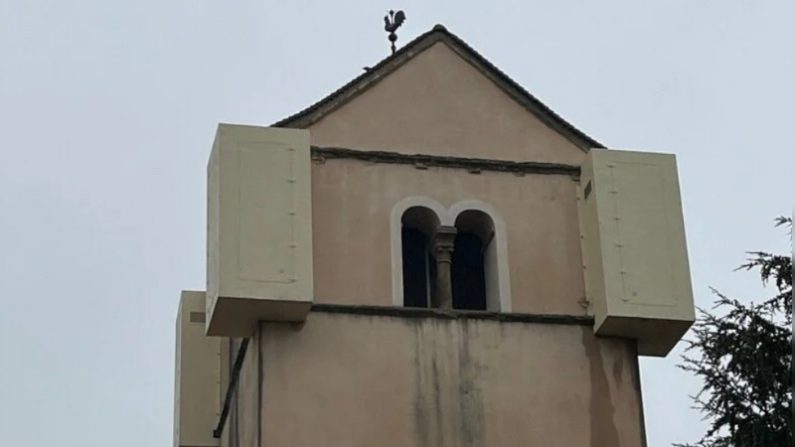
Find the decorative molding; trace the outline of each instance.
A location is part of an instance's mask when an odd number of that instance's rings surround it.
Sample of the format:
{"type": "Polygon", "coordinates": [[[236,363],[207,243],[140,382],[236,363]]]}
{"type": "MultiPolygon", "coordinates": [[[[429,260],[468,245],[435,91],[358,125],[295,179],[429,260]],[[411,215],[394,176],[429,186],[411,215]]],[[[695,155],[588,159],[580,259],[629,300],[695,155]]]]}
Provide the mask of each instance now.
{"type": "Polygon", "coordinates": [[[595,319],[591,316],[548,314],[533,314],[478,311],[452,310],[444,311],[439,309],[423,308],[412,308],[393,306],[339,305],[335,304],[316,304],[312,305],[311,312],[339,314],[360,315],[423,319],[428,318],[451,320],[487,320],[511,323],[529,323],[571,325],[593,326],[595,319]]]}
{"type": "Polygon", "coordinates": [[[325,147],[311,146],[313,160],[340,159],[351,159],[375,163],[412,165],[423,170],[429,167],[436,167],[467,170],[472,173],[478,173],[482,171],[504,172],[518,174],[565,175],[579,179],[580,173],[580,167],[575,165],[537,162],[523,162],[489,159],[417,154],[404,154],[395,152],[360,150],[336,147],[325,147]]]}

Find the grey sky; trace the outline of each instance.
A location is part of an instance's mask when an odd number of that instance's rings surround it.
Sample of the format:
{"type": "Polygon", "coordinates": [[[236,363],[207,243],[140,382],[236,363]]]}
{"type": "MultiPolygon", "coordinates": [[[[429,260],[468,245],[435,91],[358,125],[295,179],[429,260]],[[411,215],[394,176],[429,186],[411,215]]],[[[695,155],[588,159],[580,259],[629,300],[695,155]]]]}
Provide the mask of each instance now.
{"type": "MultiPolygon", "coordinates": [[[[0,7],[0,384],[0,432],[6,445],[86,447],[171,445],[174,323],[179,290],[204,288],[205,165],[217,121],[268,125],[326,95],[389,53],[381,16],[391,7],[405,9],[409,18],[400,32],[399,45],[441,22],[572,123],[610,147],[678,153],[696,302],[708,305],[710,284],[736,296],[759,297],[761,289],[754,274],[732,273],[748,249],[788,250],[784,232],[772,229],[772,218],[792,211],[792,168],[795,155],[795,2],[707,0],[623,1],[394,1],[326,2],[250,0],[223,1],[1,0],[0,7]]],[[[695,439],[705,427],[686,396],[697,391],[699,382],[675,368],[677,352],[664,359],[642,359],[645,416],[650,447],[695,439]]]]}

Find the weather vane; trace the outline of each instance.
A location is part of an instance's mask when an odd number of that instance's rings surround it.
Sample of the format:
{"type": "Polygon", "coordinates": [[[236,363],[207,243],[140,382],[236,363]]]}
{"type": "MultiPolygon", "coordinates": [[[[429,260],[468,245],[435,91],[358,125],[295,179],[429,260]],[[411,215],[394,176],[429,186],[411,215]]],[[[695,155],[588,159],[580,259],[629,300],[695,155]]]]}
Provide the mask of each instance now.
{"type": "Polygon", "coordinates": [[[398,37],[395,32],[402,25],[406,18],[405,14],[402,10],[396,11],[390,10],[388,15],[384,17],[385,25],[385,31],[389,32],[389,40],[391,43],[391,49],[393,55],[396,50],[395,43],[398,37]]]}

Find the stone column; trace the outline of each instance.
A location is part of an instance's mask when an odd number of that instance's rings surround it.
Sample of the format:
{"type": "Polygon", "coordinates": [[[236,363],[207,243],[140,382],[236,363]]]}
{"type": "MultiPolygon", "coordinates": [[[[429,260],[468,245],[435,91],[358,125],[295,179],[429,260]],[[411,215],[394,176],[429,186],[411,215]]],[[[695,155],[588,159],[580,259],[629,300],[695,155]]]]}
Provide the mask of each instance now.
{"type": "Polygon", "coordinates": [[[452,256],[454,249],[454,244],[457,231],[456,227],[442,226],[437,231],[433,239],[433,250],[437,268],[437,276],[436,280],[433,307],[444,310],[452,310],[452,256]]]}

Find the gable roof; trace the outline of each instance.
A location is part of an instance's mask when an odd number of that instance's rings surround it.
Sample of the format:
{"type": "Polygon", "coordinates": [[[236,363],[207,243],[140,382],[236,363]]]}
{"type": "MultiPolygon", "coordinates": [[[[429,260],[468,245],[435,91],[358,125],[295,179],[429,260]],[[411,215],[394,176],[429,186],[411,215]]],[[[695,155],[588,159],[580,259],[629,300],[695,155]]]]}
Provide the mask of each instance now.
{"type": "Polygon", "coordinates": [[[273,124],[274,127],[305,128],[318,121],[381,80],[418,54],[438,42],[443,42],[521,105],[547,125],[561,134],[582,149],[587,151],[591,148],[606,148],[602,144],[576,128],[553,111],[458,37],[441,25],[435,25],[431,30],[419,36],[379,63],[355,78],[337,90],[309,107],[273,124]]]}

